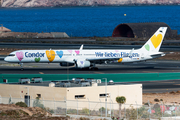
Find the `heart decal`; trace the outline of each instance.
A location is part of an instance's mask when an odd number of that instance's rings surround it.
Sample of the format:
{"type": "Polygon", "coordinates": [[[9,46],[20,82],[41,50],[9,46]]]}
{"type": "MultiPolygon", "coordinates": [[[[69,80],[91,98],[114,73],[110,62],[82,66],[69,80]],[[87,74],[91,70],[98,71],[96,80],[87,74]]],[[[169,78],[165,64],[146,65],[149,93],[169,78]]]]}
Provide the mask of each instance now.
{"type": "Polygon", "coordinates": [[[68,50],[69,53],[72,53],[72,50],[68,50]]]}
{"type": "Polygon", "coordinates": [[[40,60],[40,56],[39,58],[35,58],[35,62],[39,62],[40,60]]]}
{"type": "Polygon", "coordinates": [[[151,39],[151,41],[154,47],[157,48],[160,44],[162,40],[163,36],[160,34],[156,35],[158,36],[154,35],[151,39]]]}
{"type": "Polygon", "coordinates": [[[117,61],[120,63],[122,62],[123,58],[121,58],[117,61]]]}
{"type": "Polygon", "coordinates": [[[56,51],[57,54],[61,59],[63,55],[63,51],[56,51]]]}
{"type": "Polygon", "coordinates": [[[23,58],[23,52],[16,52],[16,55],[20,62],[23,58]]]}
{"type": "Polygon", "coordinates": [[[116,50],[114,51],[118,52],[120,51],[116,50]]]}
{"type": "Polygon", "coordinates": [[[148,43],[146,46],[145,44],[145,48],[148,52],[150,49],[150,47],[148,43]]]}
{"type": "Polygon", "coordinates": [[[81,52],[78,50],[76,51],[75,49],[76,54],[79,54],[81,52]]]}
{"type": "Polygon", "coordinates": [[[48,51],[50,50],[46,50],[46,55],[49,61],[52,62],[54,60],[55,56],[55,52],[52,50],[48,51]]]}
{"type": "Polygon", "coordinates": [[[83,61],[80,61],[81,64],[83,64],[83,61]]]}

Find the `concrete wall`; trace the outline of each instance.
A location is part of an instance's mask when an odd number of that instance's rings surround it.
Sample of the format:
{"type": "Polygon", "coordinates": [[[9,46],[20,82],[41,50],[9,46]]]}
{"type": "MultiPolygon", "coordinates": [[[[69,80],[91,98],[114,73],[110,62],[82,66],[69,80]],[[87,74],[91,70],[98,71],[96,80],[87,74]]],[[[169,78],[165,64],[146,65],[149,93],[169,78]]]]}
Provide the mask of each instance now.
{"type": "Polygon", "coordinates": [[[12,98],[21,98],[21,95],[24,99],[24,94],[25,96],[28,92],[28,89],[26,89],[29,88],[29,93],[31,97],[31,99],[33,98],[34,100],[37,96],[37,94],[41,94],[41,99],[43,96],[44,100],[53,100],[53,98],[57,101],[63,101],[66,96],[66,88],[49,87],[35,86],[18,85],[6,84],[0,84],[0,93],[1,97],[10,97],[11,94],[12,98]],[[24,87],[28,87],[26,88],[24,87]]]}
{"type": "MultiPolygon", "coordinates": [[[[142,105],[142,84],[132,84],[130,85],[115,85],[107,86],[107,93],[110,95],[107,98],[108,105],[109,104],[115,103],[114,104],[118,103],[116,101],[116,97],[119,96],[125,96],[126,98],[126,104],[128,104],[127,108],[131,104],[136,104],[137,101],[137,104],[142,105]]],[[[85,87],[71,88],[67,88],[67,100],[78,100],[78,102],[82,102],[83,106],[84,107],[88,108],[89,106],[88,99],[89,101],[100,102],[105,102],[105,97],[100,97],[99,94],[105,94],[105,86],[95,86],[93,87],[85,87]],[[75,99],[75,95],[85,95],[85,98],[75,99]]],[[[93,108],[98,105],[99,106],[101,105],[97,103],[92,104],[94,105],[91,104],[92,109],[93,108]]],[[[118,109],[118,106],[116,106],[115,109],[118,109]]],[[[73,106],[73,102],[71,106],[73,106]]],[[[76,105],[76,104],[74,105],[75,107],[76,105]]],[[[80,108],[80,103],[79,106],[80,108]]],[[[109,106],[110,109],[110,105],[109,106]]],[[[104,105],[103,106],[104,108],[104,105]]]]}

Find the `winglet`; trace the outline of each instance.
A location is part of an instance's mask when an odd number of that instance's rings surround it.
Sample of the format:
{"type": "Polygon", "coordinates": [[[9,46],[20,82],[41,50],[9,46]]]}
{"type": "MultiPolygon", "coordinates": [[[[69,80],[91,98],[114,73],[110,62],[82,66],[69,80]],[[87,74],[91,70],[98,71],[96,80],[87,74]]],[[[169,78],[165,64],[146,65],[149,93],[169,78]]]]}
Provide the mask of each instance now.
{"type": "Polygon", "coordinates": [[[83,44],[82,44],[79,50],[83,50],[83,44]]]}

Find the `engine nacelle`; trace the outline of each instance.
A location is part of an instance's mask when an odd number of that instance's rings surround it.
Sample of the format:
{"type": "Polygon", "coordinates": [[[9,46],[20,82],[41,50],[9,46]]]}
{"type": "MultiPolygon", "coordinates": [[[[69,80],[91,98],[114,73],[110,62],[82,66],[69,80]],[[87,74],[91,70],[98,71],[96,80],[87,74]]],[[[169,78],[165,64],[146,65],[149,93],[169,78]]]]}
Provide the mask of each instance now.
{"type": "Polygon", "coordinates": [[[60,66],[64,66],[65,67],[70,66],[74,66],[74,63],[62,62],[60,62],[60,66]]]}
{"type": "Polygon", "coordinates": [[[90,61],[82,60],[77,60],[76,65],[76,67],[81,68],[91,67],[90,66],[90,61]]]}

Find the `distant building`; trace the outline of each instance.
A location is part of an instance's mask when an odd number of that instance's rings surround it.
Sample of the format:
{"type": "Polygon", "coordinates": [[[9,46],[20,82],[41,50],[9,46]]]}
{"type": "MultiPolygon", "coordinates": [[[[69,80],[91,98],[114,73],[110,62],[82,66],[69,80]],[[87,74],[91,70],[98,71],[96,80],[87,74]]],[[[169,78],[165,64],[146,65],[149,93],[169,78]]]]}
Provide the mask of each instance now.
{"type": "Polygon", "coordinates": [[[0,28],[0,33],[5,32],[11,32],[11,30],[2,26],[0,28]]]}
{"type": "Polygon", "coordinates": [[[155,22],[151,23],[126,23],[120,24],[117,26],[116,27],[113,32],[112,37],[121,37],[138,38],[149,38],[157,31],[159,27],[168,27],[165,37],[168,38],[173,38],[177,36],[177,30],[171,30],[171,28],[166,23],[160,22],[155,22]]]}
{"type": "Polygon", "coordinates": [[[64,32],[51,32],[51,33],[54,39],[55,38],[69,38],[69,36],[64,32]]]}

